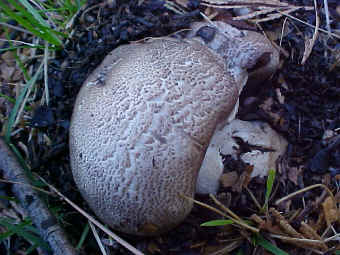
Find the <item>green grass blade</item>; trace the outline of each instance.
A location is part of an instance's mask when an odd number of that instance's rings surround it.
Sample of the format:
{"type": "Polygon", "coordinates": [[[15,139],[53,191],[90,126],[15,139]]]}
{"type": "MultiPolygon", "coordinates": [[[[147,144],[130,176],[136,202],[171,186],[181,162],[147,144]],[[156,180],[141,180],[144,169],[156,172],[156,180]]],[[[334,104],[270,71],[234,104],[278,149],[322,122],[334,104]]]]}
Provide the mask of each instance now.
{"type": "Polygon", "coordinates": [[[77,251],[78,250],[83,246],[84,241],[85,241],[87,236],[89,232],[89,224],[87,224],[84,229],[81,236],[79,241],[76,247],[77,251]]]}
{"type": "Polygon", "coordinates": [[[211,220],[213,221],[209,221],[201,224],[200,226],[208,227],[221,226],[222,226],[234,223],[233,220],[211,220]]]}
{"type": "MultiPolygon", "coordinates": [[[[0,97],[4,98],[10,102],[14,104],[15,104],[16,100],[15,99],[4,94],[0,93],[0,97]]],[[[25,110],[30,111],[32,110],[32,107],[28,106],[25,106],[25,110]]]]}
{"type": "Polygon", "coordinates": [[[15,103],[15,99],[8,96],[4,94],[0,93],[0,97],[4,98],[8,101],[12,103],[15,103]]]}
{"type": "MultiPolygon", "coordinates": [[[[5,239],[14,234],[15,234],[15,232],[10,230],[9,230],[5,232],[0,234],[0,242],[1,242],[5,239]]],[[[15,226],[19,227],[24,227],[32,223],[29,221],[23,221],[21,222],[15,226]]],[[[0,225],[2,225],[1,222],[1,220],[3,220],[8,224],[13,224],[13,222],[12,221],[5,218],[0,218],[0,225]]]]}
{"type": "Polygon", "coordinates": [[[17,4],[17,0],[8,0],[19,12],[21,14],[28,20],[30,21],[32,25],[37,28],[39,32],[45,34],[46,32],[46,37],[59,42],[59,43],[54,45],[61,45],[62,43],[56,35],[56,34],[60,35],[65,36],[64,34],[55,30],[51,28],[49,22],[48,24],[40,14],[40,12],[44,13],[44,10],[40,11],[35,9],[27,0],[19,0],[26,9],[21,6],[21,5],[17,4]],[[28,11],[25,10],[27,9],[28,11]]]}
{"type": "Polygon", "coordinates": [[[14,46],[6,48],[4,48],[0,49],[0,53],[2,52],[13,51],[18,49],[31,48],[43,49],[45,47],[43,46],[38,45],[34,46],[30,46],[27,45],[23,46],[14,46]]]}
{"type": "Polygon", "coordinates": [[[274,254],[275,255],[289,255],[289,254],[282,250],[265,239],[260,235],[257,235],[256,240],[256,244],[261,246],[268,251],[274,254]]]}
{"type": "Polygon", "coordinates": [[[21,105],[26,95],[26,94],[29,90],[35,83],[42,70],[43,64],[44,63],[41,63],[37,71],[30,81],[25,85],[20,94],[10,114],[9,120],[8,122],[7,129],[5,134],[5,138],[6,142],[10,143],[10,138],[15,120],[21,105]]]}
{"type": "MultiPolygon", "coordinates": [[[[31,171],[30,172],[30,168],[24,159],[21,154],[18,150],[13,144],[9,142],[8,145],[15,155],[17,157],[18,161],[23,168],[25,174],[29,179],[31,182],[32,186],[34,186],[38,188],[42,188],[46,186],[42,181],[34,177],[31,171]]],[[[5,141],[7,142],[6,139],[5,141]]]]}
{"type": "Polygon", "coordinates": [[[0,218],[0,225],[4,226],[5,227],[10,231],[13,232],[19,236],[23,237],[24,239],[28,240],[33,243],[46,249],[49,249],[49,247],[47,243],[41,238],[30,232],[25,229],[25,226],[32,223],[29,221],[25,221],[19,224],[14,224],[9,220],[5,218],[0,218]]]}
{"type": "Polygon", "coordinates": [[[47,23],[45,22],[47,26],[43,25],[30,13],[23,7],[19,5],[16,1],[17,0],[7,0],[12,6],[16,8],[20,14],[19,16],[16,12],[12,11],[10,7],[9,7],[1,1],[0,2],[0,7],[2,8],[6,15],[7,15],[18,22],[20,24],[27,29],[36,36],[41,38],[56,46],[61,46],[62,44],[61,40],[55,35],[55,31],[49,27],[47,23]]]}
{"type": "Polygon", "coordinates": [[[244,255],[243,250],[241,249],[239,249],[236,254],[237,255],[244,255]]]}
{"type": "Polygon", "coordinates": [[[33,178],[33,176],[31,172],[30,173],[29,168],[25,160],[22,156],[18,149],[15,146],[15,145],[10,142],[8,142],[8,145],[13,152],[16,156],[19,162],[24,169],[27,176],[31,179],[33,178]]]}
{"type": "MultiPolygon", "coordinates": [[[[30,80],[30,75],[29,75],[25,66],[22,61],[19,57],[17,53],[17,51],[12,51],[14,55],[16,62],[18,66],[22,72],[26,80],[30,80]]],[[[10,38],[9,32],[7,28],[5,28],[5,31],[6,37],[9,43],[10,47],[14,47],[13,44],[13,43],[10,38]]]]}
{"type": "Polygon", "coordinates": [[[264,211],[266,211],[268,207],[268,204],[269,200],[272,190],[275,179],[276,173],[276,171],[272,169],[270,169],[268,173],[268,176],[266,186],[265,202],[263,208],[264,211]]]}
{"type": "Polygon", "coordinates": [[[2,8],[6,15],[17,21],[19,23],[33,33],[34,33],[35,29],[31,24],[20,16],[18,15],[14,12],[6,5],[2,2],[0,0],[0,7],[2,8]]]}
{"type": "Polygon", "coordinates": [[[9,237],[15,234],[13,231],[5,231],[7,232],[0,233],[0,244],[2,242],[9,237]]]}
{"type": "Polygon", "coordinates": [[[32,252],[37,248],[39,247],[39,244],[35,244],[31,246],[31,247],[26,250],[26,255],[30,254],[32,252]]]}
{"type": "Polygon", "coordinates": [[[46,27],[49,27],[49,25],[41,16],[38,12],[28,1],[24,0],[19,0],[20,2],[28,11],[35,19],[36,20],[42,25],[46,27]]]}
{"type": "MultiPolygon", "coordinates": [[[[40,14],[40,13],[44,13],[44,14],[48,11],[46,10],[37,10],[26,0],[20,0],[21,3],[26,7],[28,11],[35,19],[41,25],[40,28],[45,28],[47,33],[48,32],[49,32],[51,37],[60,42],[60,46],[62,43],[58,37],[55,35],[61,35],[59,36],[67,37],[64,33],[57,31],[51,28],[49,23],[48,23],[44,20],[40,14]]],[[[12,1],[14,0],[10,0],[12,1]]]]}
{"type": "Polygon", "coordinates": [[[16,202],[18,203],[19,201],[14,197],[12,197],[0,195],[0,199],[11,201],[16,202]]]}

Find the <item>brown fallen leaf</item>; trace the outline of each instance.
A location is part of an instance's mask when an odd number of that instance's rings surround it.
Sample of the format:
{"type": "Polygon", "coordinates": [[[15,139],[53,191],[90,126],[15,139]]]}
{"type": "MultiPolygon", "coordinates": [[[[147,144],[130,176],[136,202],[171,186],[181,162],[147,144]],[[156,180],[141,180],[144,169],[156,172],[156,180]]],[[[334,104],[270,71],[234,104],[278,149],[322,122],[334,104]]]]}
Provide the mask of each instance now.
{"type": "Polygon", "coordinates": [[[335,204],[334,203],[334,199],[333,201],[332,197],[328,196],[322,204],[323,210],[325,217],[325,219],[328,227],[329,226],[334,222],[337,221],[339,216],[338,217],[338,212],[335,204]]]}
{"type": "MultiPolygon", "coordinates": [[[[319,241],[323,241],[320,235],[310,226],[304,222],[301,222],[301,225],[299,231],[305,236],[310,239],[319,240],[319,241]]],[[[327,251],[328,249],[327,245],[324,243],[317,244],[316,242],[316,245],[317,247],[322,249],[323,251],[327,251]]]]}
{"type": "Polygon", "coordinates": [[[11,78],[15,70],[15,67],[14,66],[10,66],[4,62],[0,64],[0,79],[2,79],[6,82],[12,81],[11,80],[11,78]]]}
{"type": "Polygon", "coordinates": [[[224,173],[220,178],[220,182],[223,188],[225,188],[232,187],[237,181],[239,177],[236,171],[231,171],[233,172],[224,173]]]}
{"type": "Polygon", "coordinates": [[[239,178],[237,182],[235,182],[232,188],[232,190],[237,192],[241,192],[243,188],[246,188],[251,180],[251,175],[253,171],[254,167],[255,166],[249,165],[247,165],[242,173],[239,178]]]}

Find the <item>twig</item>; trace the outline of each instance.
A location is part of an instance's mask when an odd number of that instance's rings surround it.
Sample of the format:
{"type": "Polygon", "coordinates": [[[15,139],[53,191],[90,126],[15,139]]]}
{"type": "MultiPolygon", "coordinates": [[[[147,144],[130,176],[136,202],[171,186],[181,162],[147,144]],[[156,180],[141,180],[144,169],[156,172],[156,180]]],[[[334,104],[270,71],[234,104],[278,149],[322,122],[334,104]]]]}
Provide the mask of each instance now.
{"type": "Polygon", "coordinates": [[[18,182],[10,181],[3,179],[0,178],[0,182],[5,183],[11,184],[24,185],[28,185],[33,189],[35,190],[46,194],[52,196],[55,194],[53,193],[40,188],[34,186],[28,183],[24,183],[18,182]]]}
{"type": "Polygon", "coordinates": [[[40,176],[40,180],[41,180],[53,191],[61,198],[65,200],[66,202],[80,213],[85,217],[92,223],[99,228],[104,232],[111,237],[116,241],[134,254],[137,255],[145,255],[140,251],[138,250],[130,244],[111,231],[93,217],[86,212],[77,205],[70,200],[56,189],[56,188],[49,184],[42,178],[40,176]]]}
{"type": "MultiPolygon", "coordinates": [[[[277,12],[281,13],[284,16],[286,16],[294,20],[299,22],[312,28],[315,28],[315,26],[309,23],[299,19],[289,14],[281,12],[282,11],[277,10],[277,12]]],[[[328,31],[321,28],[318,28],[318,31],[322,31],[321,32],[329,34],[329,32],[328,31]]],[[[337,38],[340,39],[340,36],[334,33],[330,33],[332,36],[337,38]]]]}
{"type": "Polygon", "coordinates": [[[336,201],[333,194],[326,185],[322,184],[315,184],[310,186],[297,191],[290,194],[285,197],[284,197],[280,199],[275,202],[275,205],[277,205],[282,202],[286,200],[290,199],[295,196],[299,194],[315,188],[320,187],[324,188],[329,194],[330,196],[333,200],[336,205],[336,201]]]}
{"type": "Polygon", "coordinates": [[[35,190],[31,187],[29,179],[25,175],[23,170],[13,153],[2,138],[0,138],[0,170],[5,178],[12,183],[12,191],[21,203],[22,207],[26,210],[32,221],[39,231],[44,240],[49,243],[50,247],[55,255],[76,255],[77,253],[67,239],[65,234],[62,229],[58,224],[56,219],[49,211],[45,204],[41,200],[35,190]],[[23,183],[27,185],[22,185],[23,183]]]}
{"type": "Polygon", "coordinates": [[[43,60],[44,64],[44,82],[45,88],[44,92],[46,97],[46,104],[49,105],[49,95],[48,78],[48,62],[49,54],[48,47],[49,43],[46,41],[45,41],[44,58],[43,60]]]}
{"type": "Polygon", "coordinates": [[[317,39],[319,33],[318,30],[320,26],[320,20],[318,12],[316,0],[314,0],[315,10],[315,21],[316,23],[313,36],[312,39],[306,39],[305,45],[305,49],[303,57],[301,64],[304,65],[311,53],[314,45],[317,39]]]}
{"type": "Polygon", "coordinates": [[[269,233],[270,237],[276,238],[281,240],[290,241],[298,242],[302,244],[323,244],[324,242],[325,241],[315,240],[303,238],[290,237],[281,235],[274,234],[270,234],[269,233]]]}
{"type": "Polygon", "coordinates": [[[239,225],[237,226],[242,227],[251,231],[255,233],[259,233],[260,230],[247,224],[242,221],[240,221],[232,217],[231,217],[225,213],[213,207],[201,202],[191,198],[191,197],[186,196],[182,194],[181,196],[201,206],[209,209],[223,216],[228,219],[230,219],[232,220],[234,224],[239,225]]]}
{"type": "Polygon", "coordinates": [[[325,17],[326,19],[326,26],[329,33],[329,37],[330,36],[332,32],[331,31],[330,22],[329,11],[328,4],[328,0],[324,0],[325,17]]]}
{"type": "Polygon", "coordinates": [[[95,226],[90,222],[92,221],[88,221],[89,223],[89,225],[93,234],[100,249],[103,255],[107,255],[105,248],[102,243],[102,241],[101,241],[97,231],[96,232],[95,226]]]}
{"type": "Polygon", "coordinates": [[[242,220],[239,216],[234,213],[228,208],[221,203],[221,202],[217,200],[215,196],[213,194],[209,194],[209,196],[215,203],[216,204],[221,207],[221,209],[225,211],[227,213],[234,219],[239,220],[237,221],[242,221],[242,220]]]}
{"type": "Polygon", "coordinates": [[[245,187],[246,190],[252,199],[254,203],[257,207],[260,211],[262,208],[262,207],[259,203],[255,196],[252,192],[248,187],[245,187]]]}
{"type": "Polygon", "coordinates": [[[340,236],[340,234],[336,234],[328,238],[324,239],[324,242],[334,241],[335,240],[339,240],[340,236]]]}
{"type": "Polygon", "coordinates": [[[22,41],[17,40],[13,40],[5,39],[0,38],[0,41],[7,42],[11,42],[15,44],[20,44],[27,45],[33,47],[37,47],[41,45],[39,45],[30,43],[22,41]]]}
{"type": "Polygon", "coordinates": [[[32,35],[33,35],[31,32],[25,29],[21,28],[20,27],[5,23],[6,22],[0,22],[1,27],[2,26],[5,26],[18,31],[32,35]]]}

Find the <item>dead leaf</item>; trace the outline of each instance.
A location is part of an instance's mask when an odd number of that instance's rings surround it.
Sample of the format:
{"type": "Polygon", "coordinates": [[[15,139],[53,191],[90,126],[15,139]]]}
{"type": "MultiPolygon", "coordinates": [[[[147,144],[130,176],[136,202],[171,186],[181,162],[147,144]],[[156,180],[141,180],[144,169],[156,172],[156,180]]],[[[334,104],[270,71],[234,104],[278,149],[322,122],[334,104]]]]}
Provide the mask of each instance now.
{"type": "Polygon", "coordinates": [[[247,20],[252,22],[257,23],[268,21],[280,18],[285,15],[288,15],[302,8],[305,10],[313,10],[314,8],[310,6],[299,6],[291,5],[287,3],[276,0],[205,0],[200,3],[204,6],[225,9],[243,9],[247,8],[247,10],[243,15],[242,13],[238,16],[233,18],[233,20],[247,20]]]}
{"type": "Polygon", "coordinates": [[[241,192],[243,188],[247,187],[249,183],[251,180],[251,175],[253,171],[254,167],[253,165],[247,165],[247,166],[242,173],[237,182],[235,182],[232,188],[232,190],[237,192],[241,192]]]}
{"type": "MultiPolygon", "coordinates": [[[[310,239],[316,240],[323,241],[320,235],[310,226],[304,222],[301,222],[300,232],[306,237],[310,239]]],[[[317,243],[313,244],[316,245],[317,248],[321,248],[323,251],[327,251],[328,249],[327,245],[324,242],[319,244],[317,243]]]]}
{"type": "Polygon", "coordinates": [[[232,187],[237,181],[239,177],[236,171],[231,171],[233,172],[224,173],[220,178],[220,182],[223,188],[225,188],[232,187]]]}
{"type": "Polygon", "coordinates": [[[338,220],[338,212],[335,204],[334,203],[334,199],[333,201],[332,197],[328,196],[322,204],[323,210],[325,217],[327,225],[328,226],[329,226],[334,222],[338,220]]]}
{"type": "Polygon", "coordinates": [[[4,62],[0,65],[1,75],[0,73],[0,78],[4,80],[6,82],[10,82],[11,80],[11,78],[15,70],[15,66],[10,66],[6,63],[4,62]]]}

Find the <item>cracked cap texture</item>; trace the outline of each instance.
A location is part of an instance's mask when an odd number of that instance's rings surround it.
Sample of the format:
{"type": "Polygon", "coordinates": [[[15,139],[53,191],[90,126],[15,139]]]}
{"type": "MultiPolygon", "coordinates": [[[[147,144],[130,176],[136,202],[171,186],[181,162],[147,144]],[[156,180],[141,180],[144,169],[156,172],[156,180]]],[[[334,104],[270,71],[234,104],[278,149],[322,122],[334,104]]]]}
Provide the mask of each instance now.
{"type": "Polygon", "coordinates": [[[227,69],[225,61],[212,50],[195,40],[181,40],[169,38],[161,38],[142,43],[120,46],[109,54],[102,63],[86,80],[78,95],[75,105],[70,128],[70,160],[75,181],[82,195],[99,218],[116,230],[135,235],[155,235],[173,228],[185,218],[192,208],[192,201],[185,199],[181,195],[193,197],[195,190],[197,176],[208,145],[218,122],[230,113],[238,98],[239,86],[227,69]]]}

